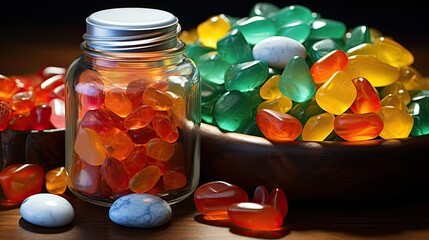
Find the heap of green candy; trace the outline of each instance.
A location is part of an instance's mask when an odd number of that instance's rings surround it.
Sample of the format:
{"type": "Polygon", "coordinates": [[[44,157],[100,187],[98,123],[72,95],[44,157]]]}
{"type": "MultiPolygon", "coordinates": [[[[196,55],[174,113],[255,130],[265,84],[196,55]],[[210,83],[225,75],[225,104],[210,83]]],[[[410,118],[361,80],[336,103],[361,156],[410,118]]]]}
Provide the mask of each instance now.
{"type": "Polygon", "coordinates": [[[413,67],[414,57],[412,53],[392,38],[384,35],[378,30],[369,26],[361,25],[350,28],[343,22],[325,18],[320,14],[302,5],[291,5],[281,8],[271,3],[259,2],[254,5],[248,16],[240,18],[222,14],[212,16],[192,29],[182,31],[179,38],[187,44],[186,55],[195,62],[201,75],[202,93],[202,122],[216,126],[227,132],[235,132],[264,137],[272,141],[281,142],[297,140],[322,141],[361,141],[379,138],[388,139],[425,135],[429,133],[429,80],[413,67]]]}

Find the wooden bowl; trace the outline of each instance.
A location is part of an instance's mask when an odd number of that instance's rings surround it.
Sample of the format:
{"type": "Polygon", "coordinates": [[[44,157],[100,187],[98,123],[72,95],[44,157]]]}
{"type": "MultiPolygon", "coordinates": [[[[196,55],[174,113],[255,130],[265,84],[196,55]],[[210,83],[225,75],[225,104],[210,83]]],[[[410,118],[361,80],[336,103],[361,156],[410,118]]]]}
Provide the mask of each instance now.
{"type": "Polygon", "coordinates": [[[286,143],[273,143],[264,138],[236,133],[224,133],[214,126],[203,123],[200,128],[201,140],[201,181],[206,182],[210,181],[221,180],[238,185],[251,194],[258,185],[264,185],[269,190],[280,186],[285,192],[289,201],[310,202],[353,202],[388,201],[420,197],[427,195],[429,183],[429,161],[427,156],[429,145],[429,136],[412,137],[403,139],[384,140],[380,139],[357,142],[333,142],[293,141],[286,143]]]}

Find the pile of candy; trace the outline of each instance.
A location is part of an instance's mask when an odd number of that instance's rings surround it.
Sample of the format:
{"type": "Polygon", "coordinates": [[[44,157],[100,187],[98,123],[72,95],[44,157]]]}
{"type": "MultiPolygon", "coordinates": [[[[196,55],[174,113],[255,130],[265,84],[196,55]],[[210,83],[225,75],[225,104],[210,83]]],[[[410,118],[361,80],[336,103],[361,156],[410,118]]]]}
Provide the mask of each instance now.
{"type": "Polygon", "coordinates": [[[11,164],[0,172],[0,180],[2,195],[4,194],[4,199],[1,197],[0,205],[18,205],[28,197],[40,193],[44,191],[43,187],[45,187],[47,192],[58,195],[62,194],[66,191],[67,187],[66,173],[64,167],[60,167],[50,170],[45,173],[43,167],[37,164],[11,164]]]}
{"type": "MultiPolygon", "coordinates": [[[[66,68],[52,66],[48,66],[40,69],[37,73],[24,75],[14,75],[10,76],[0,75],[0,132],[7,130],[24,131],[54,129],[62,129],[65,127],[64,82],[66,68]]],[[[26,198],[30,196],[44,191],[44,186],[49,193],[58,194],[64,193],[67,187],[64,167],[60,167],[52,169],[44,169],[43,166],[35,163],[29,164],[24,161],[17,163],[12,162],[6,165],[4,169],[0,169],[1,199],[0,205],[10,205],[19,204],[26,198]]]]}
{"type": "Polygon", "coordinates": [[[61,67],[49,66],[41,69],[37,73],[26,75],[5,76],[0,74],[0,132],[6,129],[19,130],[41,130],[57,128],[64,128],[65,122],[64,117],[65,113],[64,102],[64,81],[66,69],[61,67]]]}
{"type": "Polygon", "coordinates": [[[212,181],[204,184],[197,188],[194,194],[194,202],[198,211],[205,216],[207,220],[228,220],[236,226],[246,229],[261,231],[276,231],[282,229],[283,220],[288,211],[288,203],[285,194],[281,188],[275,188],[269,193],[267,189],[262,185],[258,186],[254,191],[252,201],[250,201],[246,192],[240,187],[230,183],[222,181],[212,181]]]}
{"type": "Polygon", "coordinates": [[[363,25],[349,29],[343,22],[328,19],[304,6],[292,5],[281,8],[270,3],[261,2],[254,5],[248,16],[241,18],[221,14],[213,16],[192,29],[183,31],[179,37],[188,45],[186,53],[198,66],[202,80],[202,120],[223,130],[265,137],[270,140],[279,142],[295,140],[324,141],[330,140],[347,141],[359,141],[380,138],[386,139],[425,135],[429,133],[429,82],[419,71],[412,67],[414,60],[412,53],[392,38],[385,36],[376,29],[363,25]]]}

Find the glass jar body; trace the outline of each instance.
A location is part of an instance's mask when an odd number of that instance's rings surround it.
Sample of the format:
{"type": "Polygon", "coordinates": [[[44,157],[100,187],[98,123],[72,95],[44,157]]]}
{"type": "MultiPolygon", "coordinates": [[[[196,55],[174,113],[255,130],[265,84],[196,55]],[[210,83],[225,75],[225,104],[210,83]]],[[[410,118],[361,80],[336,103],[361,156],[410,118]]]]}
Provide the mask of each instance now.
{"type": "Polygon", "coordinates": [[[200,105],[200,89],[199,74],[194,63],[189,59],[180,53],[170,56],[164,53],[148,52],[134,55],[130,58],[118,55],[113,56],[101,54],[83,54],[70,65],[66,77],[66,129],[65,134],[66,148],[65,165],[68,177],[68,188],[81,199],[98,205],[109,206],[119,197],[132,193],[149,193],[159,196],[171,204],[181,201],[192,193],[198,185],[199,177],[200,146],[199,129],[201,120],[200,105]]]}

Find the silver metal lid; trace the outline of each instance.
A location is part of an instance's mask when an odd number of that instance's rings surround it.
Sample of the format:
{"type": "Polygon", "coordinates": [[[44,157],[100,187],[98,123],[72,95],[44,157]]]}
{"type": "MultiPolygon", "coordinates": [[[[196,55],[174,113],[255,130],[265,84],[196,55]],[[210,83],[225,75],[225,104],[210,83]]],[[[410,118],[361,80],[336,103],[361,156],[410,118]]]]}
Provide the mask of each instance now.
{"type": "Polygon", "coordinates": [[[83,35],[84,43],[84,47],[97,51],[127,52],[163,50],[176,46],[178,35],[181,29],[177,18],[172,14],[162,10],[147,8],[141,8],[127,7],[125,8],[117,8],[102,10],[91,14],[86,20],[86,28],[87,32],[83,35]]]}

